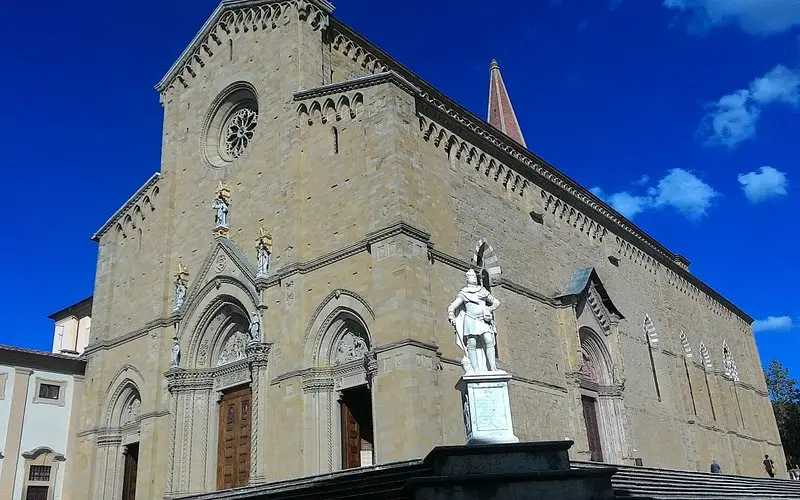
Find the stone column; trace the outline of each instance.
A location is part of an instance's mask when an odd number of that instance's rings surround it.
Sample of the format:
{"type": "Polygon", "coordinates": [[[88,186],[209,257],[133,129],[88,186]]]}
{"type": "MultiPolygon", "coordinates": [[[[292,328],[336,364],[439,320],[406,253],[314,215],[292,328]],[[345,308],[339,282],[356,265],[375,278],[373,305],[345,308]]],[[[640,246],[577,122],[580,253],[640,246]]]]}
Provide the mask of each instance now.
{"type": "Polygon", "coordinates": [[[20,448],[30,377],[33,371],[25,368],[16,368],[14,378],[11,400],[9,418],[7,427],[2,472],[0,472],[0,498],[13,498],[14,487],[16,478],[17,467],[20,454],[20,448]]]}
{"type": "Polygon", "coordinates": [[[260,429],[267,427],[267,390],[269,386],[267,375],[268,360],[271,344],[258,342],[252,342],[246,348],[246,352],[251,368],[251,409],[252,413],[251,422],[251,461],[250,484],[258,484],[265,483],[267,479],[266,471],[267,447],[264,431],[259,439],[260,429]]]}

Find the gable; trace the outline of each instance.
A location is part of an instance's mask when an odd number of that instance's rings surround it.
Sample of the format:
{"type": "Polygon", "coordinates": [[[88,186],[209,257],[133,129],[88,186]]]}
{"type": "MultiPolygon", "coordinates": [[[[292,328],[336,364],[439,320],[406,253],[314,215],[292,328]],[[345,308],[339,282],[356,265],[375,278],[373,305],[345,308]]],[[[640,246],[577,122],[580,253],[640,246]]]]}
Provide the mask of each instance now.
{"type": "Polygon", "coordinates": [[[187,303],[192,303],[200,296],[210,283],[235,281],[244,287],[255,303],[259,303],[258,296],[255,284],[257,270],[237,245],[226,237],[216,238],[200,269],[196,279],[191,288],[187,298],[187,303]]]}
{"type": "Polygon", "coordinates": [[[586,307],[590,310],[594,318],[606,335],[611,334],[611,325],[625,318],[614,304],[594,268],[590,267],[578,270],[574,272],[564,293],[555,298],[561,302],[575,304],[579,317],[586,312],[586,307]]]}

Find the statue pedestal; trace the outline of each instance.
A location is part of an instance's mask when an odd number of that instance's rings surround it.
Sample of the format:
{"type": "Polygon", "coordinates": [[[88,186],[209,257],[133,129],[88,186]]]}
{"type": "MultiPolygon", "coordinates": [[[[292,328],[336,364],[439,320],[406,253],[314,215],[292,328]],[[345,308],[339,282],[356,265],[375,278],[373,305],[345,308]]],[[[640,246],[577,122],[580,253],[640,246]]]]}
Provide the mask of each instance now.
{"type": "Polygon", "coordinates": [[[477,445],[515,443],[520,442],[513,432],[508,389],[508,381],[513,377],[504,371],[465,374],[459,382],[458,387],[462,395],[462,404],[466,431],[467,445],[477,445]]]}

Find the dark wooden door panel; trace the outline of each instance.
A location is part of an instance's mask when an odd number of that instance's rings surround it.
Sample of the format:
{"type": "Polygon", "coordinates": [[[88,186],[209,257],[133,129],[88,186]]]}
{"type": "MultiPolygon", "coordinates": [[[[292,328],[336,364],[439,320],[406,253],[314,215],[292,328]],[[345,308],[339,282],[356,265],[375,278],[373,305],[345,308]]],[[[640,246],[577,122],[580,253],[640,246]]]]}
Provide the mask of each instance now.
{"type": "Polygon", "coordinates": [[[361,439],[359,426],[355,418],[345,402],[341,402],[341,411],[342,433],[342,465],[343,469],[360,467],[360,453],[361,439]]]}
{"type": "Polygon", "coordinates": [[[602,447],[600,438],[597,414],[596,400],[586,396],[582,396],[583,413],[585,421],[590,453],[590,460],[595,461],[602,462],[603,458],[602,447]]]}
{"type": "Polygon", "coordinates": [[[136,486],[138,470],[138,444],[128,445],[127,452],[125,455],[124,464],[123,489],[122,500],[135,500],[136,492],[136,486]]]}
{"type": "Polygon", "coordinates": [[[226,394],[220,404],[219,425],[219,442],[217,480],[217,490],[223,490],[246,485],[249,479],[250,473],[251,438],[251,392],[249,388],[226,394]]]}

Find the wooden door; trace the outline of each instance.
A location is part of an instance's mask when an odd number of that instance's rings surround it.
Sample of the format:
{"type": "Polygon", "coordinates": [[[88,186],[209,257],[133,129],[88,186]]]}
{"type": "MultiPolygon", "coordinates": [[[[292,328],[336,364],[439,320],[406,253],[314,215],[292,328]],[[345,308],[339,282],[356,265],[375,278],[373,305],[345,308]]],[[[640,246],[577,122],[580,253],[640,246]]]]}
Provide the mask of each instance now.
{"type": "Polygon", "coordinates": [[[603,462],[603,458],[602,447],[600,438],[597,414],[596,401],[593,397],[582,396],[582,404],[589,446],[590,456],[591,461],[603,462]]]}
{"type": "Polygon", "coordinates": [[[127,445],[127,450],[124,456],[124,466],[123,487],[122,500],[135,500],[136,492],[136,485],[138,469],[138,444],[127,445]]]}
{"type": "Polygon", "coordinates": [[[217,466],[217,490],[223,490],[246,485],[249,479],[250,473],[251,443],[251,388],[246,388],[225,395],[220,403],[219,418],[219,433],[217,466]]]}
{"type": "Polygon", "coordinates": [[[342,435],[342,468],[345,469],[360,467],[361,441],[361,432],[357,421],[346,403],[343,400],[340,405],[341,409],[342,435]]]}

